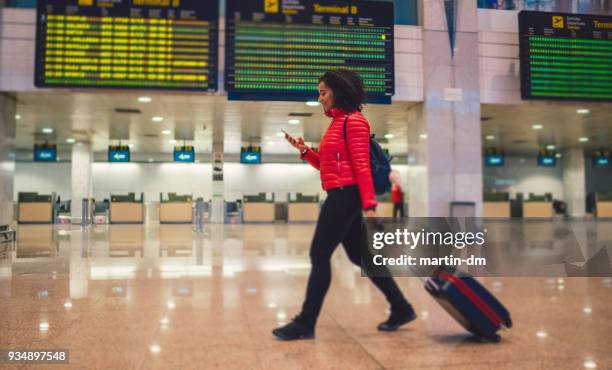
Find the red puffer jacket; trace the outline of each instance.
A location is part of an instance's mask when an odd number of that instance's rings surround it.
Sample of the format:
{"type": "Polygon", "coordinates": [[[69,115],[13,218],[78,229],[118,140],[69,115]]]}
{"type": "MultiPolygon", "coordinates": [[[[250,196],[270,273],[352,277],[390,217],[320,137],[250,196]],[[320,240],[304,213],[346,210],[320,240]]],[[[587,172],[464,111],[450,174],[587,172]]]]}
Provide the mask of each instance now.
{"type": "Polygon", "coordinates": [[[363,209],[369,209],[377,205],[371,173],[370,162],[370,126],[365,117],[359,112],[353,112],[349,114],[346,136],[348,143],[348,148],[345,142],[343,127],[347,112],[337,108],[333,108],[325,114],[332,117],[332,121],[320,143],[318,153],[308,148],[305,154],[300,157],[319,170],[323,189],[328,190],[344,186],[357,185],[359,189],[363,209]]]}

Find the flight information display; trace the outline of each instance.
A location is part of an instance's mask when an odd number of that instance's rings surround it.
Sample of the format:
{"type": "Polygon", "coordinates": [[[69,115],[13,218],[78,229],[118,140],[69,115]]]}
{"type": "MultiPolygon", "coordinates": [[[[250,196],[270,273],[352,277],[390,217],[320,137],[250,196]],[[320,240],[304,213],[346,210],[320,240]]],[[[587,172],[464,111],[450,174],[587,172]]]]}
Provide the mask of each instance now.
{"type": "Polygon", "coordinates": [[[218,0],[38,0],[35,85],[39,87],[57,87],[163,89],[217,91],[218,27],[219,9],[218,0]]]}
{"type": "Polygon", "coordinates": [[[522,99],[557,99],[607,101],[612,100],[612,17],[608,16],[550,13],[523,11],[519,14],[521,76],[522,99]]]}
{"type": "Polygon", "coordinates": [[[370,103],[390,103],[394,90],[394,36],[393,32],[394,18],[393,3],[387,2],[331,0],[226,0],[227,31],[226,36],[226,89],[230,100],[278,100],[297,101],[316,100],[318,79],[325,71],[346,68],[358,72],[364,81],[364,86],[370,103]]]}

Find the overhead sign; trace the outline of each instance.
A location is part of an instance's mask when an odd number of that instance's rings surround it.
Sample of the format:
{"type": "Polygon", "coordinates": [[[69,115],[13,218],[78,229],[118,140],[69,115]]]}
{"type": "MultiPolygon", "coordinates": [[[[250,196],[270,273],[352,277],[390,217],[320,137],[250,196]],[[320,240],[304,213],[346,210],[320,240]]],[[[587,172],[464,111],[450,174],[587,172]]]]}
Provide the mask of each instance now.
{"type": "Polygon", "coordinates": [[[219,0],[38,0],[35,75],[35,86],[40,87],[61,87],[163,89],[217,91],[218,21],[219,0]]]}
{"type": "Polygon", "coordinates": [[[108,162],[130,162],[130,151],[129,146],[109,146],[108,153],[108,162]]]}
{"type": "Polygon", "coordinates": [[[186,146],[182,147],[175,147],[174,152],[174,161],[177,162],[191,163],[195,162],[195,152],[193,147],[191,146],[186,146]]]}
{"type": "Polygon", "coordinates": [[[521,89],[523,99],[552,99],[612,101],[612,39],[612,16],[588,15],[523,11],[519,15],[521,89]]]}
{"type": "Polygon", "coordinates": [[[240,157],[240,163],[247,164],[261,164],[261,152],[241,152],[240,157]]]}
{"type": "Polygon", "coordinates": [[[55,144],[38,144],[34,146],[34,151],[33,155],[34,161],[47,162],[55,162],[57,159],[57,148],[55,144]]]}
{"type": "Polygon", "coordinates": [[[226,89],[230,100],[295,100],[299,101],[316,100],[318,79],[325,71],[346,68],[357,72],[362,76],[369,103],[390,103],[394,90],[394,16],[393,3],[389,2],[354,0],[226,0],[226,89]]]}

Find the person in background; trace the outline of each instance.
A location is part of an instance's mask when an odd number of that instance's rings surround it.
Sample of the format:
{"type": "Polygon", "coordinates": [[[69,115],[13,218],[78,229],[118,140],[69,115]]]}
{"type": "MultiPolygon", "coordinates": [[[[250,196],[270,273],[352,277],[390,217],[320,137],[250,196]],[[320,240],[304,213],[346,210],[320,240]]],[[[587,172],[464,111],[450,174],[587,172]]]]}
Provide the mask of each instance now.
{"type": "MultiPolygon", "coordinates": [[[[357,73],[344,69],[326,72],[319,80],[319,101],[331,121],[319,145],[319,149],[317,153],[306,145],[302,137],[295,138],[285,133],[286,140],[300,152],[300,158],[306,161],[319,171],[323,189],[327,191],[328,195],[320,211],[310,250],[311,270],[307,286],[305,299],[300,314],[289,323],[272,331],[273,335],[282,340],[311,339],[315,337],[315,326],[321,310],[325,296],[330,286],[332,273],[331,262],[332,255],[338,244],[342,244],[350,260],[357,266],[361,266],[361,247],[366,241],[363,214],[369,217],[376,217],[376,202],[370,164],[370,125],[361,112],[365,94],[362,80],[357,73]]],[[[377,326],[379,331],[393,331],[416,318],[416,314],[409,302],[405,298],[393,278],[370,276],[370,279],[384,295],[391,307],[389,318],[377,326]]]]}
{"type": "Polygon", "coordinates": [[[399,212],[400,216],[400,220],[404,220],[404,193],[402,188],[400,184],[401,180],[400,174],[396,171],[391,171],[389,178],[392,184],[391,193],[391,198],[393,205],[393,221],[397,220],[397,213],[399,212]]]}

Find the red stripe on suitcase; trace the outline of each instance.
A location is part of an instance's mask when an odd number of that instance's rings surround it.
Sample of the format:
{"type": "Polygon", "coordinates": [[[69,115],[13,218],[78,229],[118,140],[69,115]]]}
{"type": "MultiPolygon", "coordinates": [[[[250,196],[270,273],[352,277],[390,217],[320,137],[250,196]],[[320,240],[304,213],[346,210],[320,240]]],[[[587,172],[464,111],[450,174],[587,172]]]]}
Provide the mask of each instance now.
{"type": "Polygon", "coordinates": [[[456,276],[443,272],[438,273],[439,277],[448,281],[457,287],[466,297],[472,301],[477,308],[496,326],[500,327],[503,321],[499,315],[484,301],[460,278],[456,276]]]}

